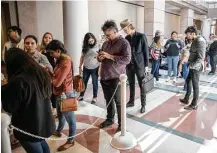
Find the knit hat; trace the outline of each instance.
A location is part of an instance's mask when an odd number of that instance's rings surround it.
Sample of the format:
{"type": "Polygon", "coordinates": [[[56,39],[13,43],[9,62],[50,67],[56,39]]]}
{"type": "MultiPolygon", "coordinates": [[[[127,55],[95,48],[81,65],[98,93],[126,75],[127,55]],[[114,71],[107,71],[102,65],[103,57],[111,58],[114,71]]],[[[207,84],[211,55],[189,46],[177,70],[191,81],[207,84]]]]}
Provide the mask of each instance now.
{"type": "Polygon", "coordinates": [[[131,24],[133,23],[128,19],[126,19],[124,20],[120,23],[120,25],[122,29],[131,24]]]}

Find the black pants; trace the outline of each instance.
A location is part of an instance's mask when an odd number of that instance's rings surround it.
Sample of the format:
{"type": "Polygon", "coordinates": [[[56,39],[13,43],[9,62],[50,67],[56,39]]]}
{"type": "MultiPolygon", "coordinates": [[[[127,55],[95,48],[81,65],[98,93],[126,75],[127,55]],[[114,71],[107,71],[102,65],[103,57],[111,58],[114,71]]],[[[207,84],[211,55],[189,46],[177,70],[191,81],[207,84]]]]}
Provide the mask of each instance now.
{"type": "Polygon", "coordinates": [[[116,88],[119,82],[119,81],[118,77],[117,79],[105,80],[101,80],[101,83],[105,99],[106,99],[106,105],[108,105],[107,110],[107,120],[114,121],[115,111],[115,105],[116,103],[116,107],[118,118],[118,123],[120,126],[121,122],[121,99],[120,84],[118,87],[115,94],[114,93],[116,88]],[[112,98],[113,94],[114,94],[114,96],[112,100],[110,99],[112,98]],[[109,101],[110,103],[108,106],[109,101]],[[111,100],[111,103],[110,101],[111,100]]]}
{"type": "Polygon", "coordinates": [[[211,71],[213,73],[217,72],[216,71],[217,57],[217,55],[210,55],[210,59],[211,71]]]}
{"type": "Polygon", "coordinates": [[[130,88],[130,102],[134,102],[135,100],[135,74],[137,77],[138,83],[140,88],[141,104],[143,106],[147,105],[146,104],[146,94],[143,86],[142,85],[142,80],[144,77],[144,69],[141,69],[136,66],[137,65],[129,64],[127,67],[127,72],[128,80],[130,88]]]}
{"type": "Polygon", "coordinates": [[[52,108],[56,108],[56,96],[52,93],[51,97],[50,100],[51,98],[52,108]]]}
{"type": "Polygon", "coordinates": [[[202,72],[197,70],[191,69],[190,68],[188,76],[186,80],[187,87],[187,91],[185,95],[185,99],[188,100],[189,100],[189,98],[191,94],[192,88],[192,84],[193,86],[193,99],[191,105],[196,106],[197,104],[197,103],[199,96],[199,82],[200,72],[202,72]]]}

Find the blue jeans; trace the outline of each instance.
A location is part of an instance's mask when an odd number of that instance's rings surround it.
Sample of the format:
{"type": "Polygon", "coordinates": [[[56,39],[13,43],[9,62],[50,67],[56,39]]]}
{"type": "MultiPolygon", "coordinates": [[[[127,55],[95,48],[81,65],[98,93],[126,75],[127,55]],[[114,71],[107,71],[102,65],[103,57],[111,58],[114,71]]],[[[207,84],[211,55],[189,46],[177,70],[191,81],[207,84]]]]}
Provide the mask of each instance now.
{"type": "Polygon", "coordinates": [[[177,69],[179,60],[179,56],[169,56],[167,57],[168,67],[168,76],[171,77],[172,75],[171,74],[173,70],[173,76],[176,77],[177,75],[177,69]]]}
{"type": "MultiPolygon", "coordinates": [[[[60,109],[60,104],[62,99],[65,99],[71,97],[75,97],[74,92],[71,91],[71,92],[66,93],[65,95],[61,95],[57,96],[57,114],[59,122],[58,129],[57,127],[57,132],[61,132],[63,129],[65,125],[65,121],[67,121],[69,128],[69,137],[72,136],[74,136],[76,132],[76,121],[75,117],[74,112],[61,112],[60,109]]],[[[74,140],[74,137],[70,138],[67,140],[71,142],[74,140]]]]}
{"type": "Polygon", "coordinates": [[[20,141],[21,144],[24,149],[27,153],[50,153],[50,150],[48,145],[46,141],[44,140],[37,142],[24,141],[20,141]]]}
{"type": "MultiPolygon", "coordinates": [[[[85,90],[86,90],[89,78],[90,78],[90,76],[92,77],[93,91],[93,98],[96,98],[97,97],[98,89],[98,71],[99,67],[98,67],[95,69],[88,69],[84,67],[83,68],[83,77],[85,86],[85,90]]],[[[86,91],[82,92],[81,92],[80,96],[83,97],[85,92],[86,91]]]]}
{"type": "Polygon", "coordinates": [[[185,80],[185,82],[184,89],[187,90],[187,86],[186,81],[189,71],[189,67],[188,69],[187,63],[183,63],[182,66],[183,77],[185,80]]]}
{"type": "Polygon", "coordinates": [[[153,74],[153,76],[157,79],[159,76],[159,68],[160,60],[152,60],[152,67],[151,74],[153,74]]]}

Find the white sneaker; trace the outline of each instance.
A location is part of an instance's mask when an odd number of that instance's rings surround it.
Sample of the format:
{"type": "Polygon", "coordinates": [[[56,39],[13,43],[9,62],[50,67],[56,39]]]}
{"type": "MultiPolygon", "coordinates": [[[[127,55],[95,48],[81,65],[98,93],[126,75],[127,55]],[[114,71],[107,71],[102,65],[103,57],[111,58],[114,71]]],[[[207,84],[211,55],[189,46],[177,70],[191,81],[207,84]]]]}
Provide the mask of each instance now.
{"type": "Polygon", "coordinates": [[[173,78],[173,83],[176,83],[176,77],[173,78]]]}

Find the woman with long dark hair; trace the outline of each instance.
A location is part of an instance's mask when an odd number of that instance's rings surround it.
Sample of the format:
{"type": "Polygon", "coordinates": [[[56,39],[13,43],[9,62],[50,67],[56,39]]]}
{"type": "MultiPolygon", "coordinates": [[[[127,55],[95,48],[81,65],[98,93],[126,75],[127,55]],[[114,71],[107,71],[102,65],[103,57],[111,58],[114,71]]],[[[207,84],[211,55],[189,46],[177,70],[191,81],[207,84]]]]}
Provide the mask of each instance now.
{"type": "MultiPolygon", "coordinates": [[[[93,91],[93,98],[91,102],[93,104],[95,104],[97,100],[98,86],[98,79],[99,63],[96,58],[98,54],[99,49],[97,46],[97,42],[95,36],[91,33],[87,33],[85,36],[83,41],[82,54],[80,58],[80,63],[79,70],[81,74],[82,68],[82,64],[83,66],[83,77],[85,85],[85,90],[86,90],[89,78],[92,77],[93,91]]],[[[80,102],[81,100],[82,102],[85,91],[83,92],[81,92],[80,96],[78,99],[80,102]]]]}
{"type": "MultiPolygon", "coordinates": [[[[39,65],[25,52],[21,49],[17,48],[12,48],[7,51],[5,58],[6,67],[8,76],[8,83],[2,86],[2,100],[1,98],[3,110],[12,114],[12,124],[16,127],[29,133],[43,137],[50,137],[55,130],[55,123],[52,114],[50,105],[51,87],[51,79],[48,73],[39,65]]],[[[32,137],[14,130],[14,135],[19,141],[27,153],[50,153],[49,146],[45,140],[32,137]]]]}
{"type": "Polygon", "coordinates": [[[151,74],[153,74],[156,79],[156,81],[159,81],[159,71],[160,61],[161,47],[162,49],[161,42],[161,36],[160,34],[162,33],[157,33],[154,38],[153,42],[151,46],[151,51],[152,63],[152,67],[151,74]]]}
{"type": "Polygon", "coordinates": [[[66,54],[67,52],[63,44],[58,40],[52,40],[46,47],[47,51],[49,51],[51,56],[57,60],[56,65],[54,69],[54,73],[52,78],[53,90],[53,94],[56,96],[57,112],[59,123],[58,127],[56,131],[53,135],[60,137],[62,136],[61,131],[63,130],[65,123],[65,121],[67,121],[69,128],[69,137],[70,137],[65,144],[64,144],[58,148],[58,151],[62,151],[67,149],[74,145],[74,136],[76,132],[76,121],[75,117],[74,112],[70,111],[71,112],[61,112],[60,108],[62,100],[71,97],[75,96],[73,91],[73,67],[72,62],[70,57],[66,54]]]}

